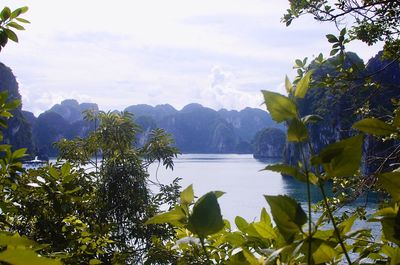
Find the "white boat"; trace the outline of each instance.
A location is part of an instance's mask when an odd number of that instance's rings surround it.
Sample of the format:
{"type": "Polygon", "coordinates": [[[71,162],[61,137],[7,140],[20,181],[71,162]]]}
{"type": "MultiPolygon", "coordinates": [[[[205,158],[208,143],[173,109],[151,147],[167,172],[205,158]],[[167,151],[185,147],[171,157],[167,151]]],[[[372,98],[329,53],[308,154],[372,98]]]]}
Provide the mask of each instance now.
{"type": "Polygon", "coordinates": [[[36,157],[32,160],[25,161],[24,164],[35,166],[41,165],[47,163],[47,161],[45,160],[40,160],[39,161],[38,156],[34,156],[36,157]]]}

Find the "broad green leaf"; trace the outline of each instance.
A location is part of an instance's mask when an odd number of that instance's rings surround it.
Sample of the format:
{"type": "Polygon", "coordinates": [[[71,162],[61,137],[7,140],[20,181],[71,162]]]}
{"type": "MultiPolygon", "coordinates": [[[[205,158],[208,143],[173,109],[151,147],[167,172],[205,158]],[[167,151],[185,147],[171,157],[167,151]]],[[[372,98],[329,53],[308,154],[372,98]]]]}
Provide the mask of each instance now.
{"type": "Polygon", "coordinates": [[[288,77],[287,75],[285,78],[285,88],[287,93],[290,94],[292,93],[293,86],[288,77]]]}
{"type": "Polygon", "coordinates": [[[350,232],[352,227],[354,223],[357,218],[357,216],[358,215],[354,214],[349,218],[348,218],[342,222],[338,225],[338,228],[342,235],[346,235],[349,231],[350,232]]]}
{"type": "Polygon", "coordinates": [[[260,222],[264,223],[269,226],[272,227],[272,222],[270,217],[268,213],[264,207],[263,207],[261,211],[260,220],[260,222]]]}
{"type": "Polygon", "coordinates": [[[81,190],[83,188],[79,187],[78,187],[74,188],[75,189],[65,191],[65,194],[72,194],[77,192],[81,190]]]}
{"type": "Polygon", "coordinates": [[[380,120],[375,118],[368,118],[361,120],[353,124],[353,128],[357,129],[365,133],[374,135],[379,136],[386,136],[397,132],[397,130],[395,127],[380,120]]]}
{"type": "Polygon", "coordinates": [[[231,244],[235,246],[241,246],[241,245],[246,243],[246,239],[243,237],[241,233],[236,231],[237,232],[232,232],[226,235],[225,236],[225,240],[231,244]]]}
{"type": "Polygon", "coordinates": [[[3,28],[4,32],[6,32],[8,38],[13,41],[18,43],[18,38],[16,34],[11,30],[10,29],[4,28],[4,30],[3,28]]]}
{"type": "Polygon", "coordinates": [[[188,225],[188,229],[192,232],[202,237],[213,234],[219,231],[224,227],[224,223],[222,217],[216,194],[213,192],[209,192],[200,198],[194,205],[192,214],[189,216],[188,225]]]}
{"type": "Polygon", "coordinates": [[[49,172],[50,176],[51,176],[55,179],[57,180],[59,178],[60,174],[59,172],[55,167],[52,166],[49,168],[49,172]]]}
{"type": "Polygon", "coordinates": [[[307,222],[307,217],[305,213],[299,204],[293,199],[285,195],[271,196],[265,195],[266,200],[270,206],[272,215],[275,222],[280,232],[284,237],[287,242],[292,242],[294,236],[301,231],[301,227],[307,222]]]}
{"type": "Polygon", "coordinates": [[[243,218],[239,216],[236,216],[235,221],[236,227],[241,231],[245,233],[249,225],[249,223],[243,218]]]}
{"type": "Polygon", "coordinates": [[[337,255],[338,253],[333,248],[328,245],[324,243],[321,243],[314,249],[312,253],[312,257],[314,261],[315,264],[324,264],[328,262],[333,260],[337,255]]]}
{"type": "Polygon", "coordinates": [[[249,250],[244,248],[243,251],[242,250],[244,256],[249,263],[249,264],[254,265],[260,265],[260,264],[257,259],[249,250]]]}
{"type": "Polygon", "coordinates": [[[247,260],[243,253],[243,251],[241,251],[231,256],[229,260],[226,264],[229,265],[251,265],[247,260]]]}
{"type": "Polygon", "coordinates": [[[12,27],[18,30],[25,30],[25,28],[17,23],[15,22],[11,22],[7,24],[8,27],[12,27]]]}
{"type": "Polygon", "coordinates": [[[400,211],[399,206],[395,205],[392,207],[387,207],[379,210],[375,213],[373,215],[368,221],[371,222],[381,222],[383,235],[383,238],[387,240],[396,243],[399,247],[400,245],[400,211]]]}
{"type": "Polygon", "coordinates": [[[185,220],[186,216],[181,208],[178,207],[168,212],[162,213],[154,216],[145,222],[145,224],[149,225],[150,224],[162,224],[169,223],[174,225],[179,224],[184,220],[185,220]]]}
{"type": "Polygon", "coordinates": [[[389,173],[384,173],[379,175],[378,178],[378,182],[382,188],[383,188],[392,196],[393,200],[397,202],[400,201],[400,172],[387,172],[389,173]]]}
{"type": "Polygon", "coordinates": [[[306,127],[303,122],[302,122],[296,118],[290,122],[287,133],[287,138],[289,142],[302,142],[308,139],[308,132],[306,127]]]}
{"type": "Polygon", "coordinates": [[[12,156],[14,159],[18,159],[23,157],[27,155],[26,154],[27,148],[23,148],[19,149],[13,152],[12,156]]]}
{"type": "Polygon", "coordinates": [[[340,177],[353,175],[360,167],[362,153],[363,135],[358,135],[329,145],[322,150],[319,155],[316,156],[311,159],[312,165],[322,165],[330,177],[335,176],[340,177]]]}
{"type": "Polygon", "coordinates": [[[390,245],[384,245],[382,248],[382,253],[386,255],[390,258],[390,265],[398,265],[400,262],[400,248],[397,247],[397,248],[389,246],[390,245]]]}
{"type": "Polygon", "coordinates": [[[186,189],[181,192],[180,196],[180,200],[181,204],[185,204],[188,205],[192,203],[194,199],[194,196],[193,185],[189,185],[186,189]]]}
{"type": "Polygon", "coordinates": [[[61,173],[63,177],[68,176],[66,175],[70,175],[71,167],[70,163],[66,162],[62,165],[61,169],[61,173]]]}
{"type": "Polygon", "coordinates": [[[1,20],[5,21],[6,20],[9,18],[10,18],[11,12],[10,8],[8,7],[4,7],[0,14],[0,16],[1,20]]]}
{"type": "Polygon", "coordinates": [[[331,34],[327,34],[326,37],[328,40],[328,42],[332,43],[339,42],[339,41],[335,35],[331,34]]]}
{"type": "Polygon", "coordinates": [[[295,62],[296,66],[301,67],[303,66],[303,64],[302,60],[298,59],[296,59],[295,62]]]}
{"type": "Polygon", "coordinates": [[[310,85],[311,77],[314,71],[312,70],[310,71],[308,71],[300,80],[297,84],[295,91],[295,97],[300,98],[304,98],[306,94],[308,91],[310,85]]]}
{"type": "Polygon", "coordinates": [[[96,259],[92,259],[89,261],[89,265],[94,265],[101,264],[104,262],[99,261],[101,260],[96,259]]]}
{"type": "Polygon", "coordinates": [[[258,223],[257,223],[249,224],[254,227],[254,228],[261,237],[267,239],[275,239],[277,236],[273,228],[265,223],[260,222],[258,223]]]}
{"type": "Polygon", "coordinates": [[[297,108],[295,103],[289,98],[282,95],[278,93],[263,90],[262,92],[265,100],[265,103],[269,112],[271,116],[275,121],[279,123],[284,121],[288,121],[296,117],[297,115],[297,108]]]}
{"type": "Polygon", "coordinates": [[[276,172],[278,172],[284,175],[290,176],[300,181],[305,182],[307,181],[305,174],[304,174],[296,167],[285,164],[272,164],[274,165],[269,165],[264,168],[264,170],[270,170],[276,172]]]}
{"type": "Polygon", "coordinates": [[[8,264],[17,265],[24,265],[28,264],[33,265],[63,265],[60,261],[39,256],[38,254],[31,249],[18,247],[12,248],[14,247],[7,247],[7,249],[1,252],[0,253],[0,261],[10,263],[8,264]]]}
{"type": "Polygon", "coordinates": [[[20,247],[30,248],[35,246],[38,244],[37,243],[25,237],[22,237],[18,234],[13,234],[13,235],[6,233],[1,232],[0,235],[0,246],[20,247]]]}
{"type": "Polygon", "coordinates": [[[225,194],[225,192],[221,191],[213,191],[213,193],[217,196],[215,197],[219,198],[225,194]]]}
{"type": "Polygon", "coordinates": [[[16,18],[16,20],[22,23],[30,24],[29,23],[31,22],[27,20],[22,18],[16,18]]]}

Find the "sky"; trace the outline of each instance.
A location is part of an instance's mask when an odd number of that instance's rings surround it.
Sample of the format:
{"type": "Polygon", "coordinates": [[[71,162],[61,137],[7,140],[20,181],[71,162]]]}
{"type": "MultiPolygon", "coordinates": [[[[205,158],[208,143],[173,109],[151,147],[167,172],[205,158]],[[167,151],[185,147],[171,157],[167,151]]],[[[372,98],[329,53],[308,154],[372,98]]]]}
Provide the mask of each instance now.
{"type": "MultiPolygon", "coordinates": [[[[239,110],[249,106],[263,108],[260,90],[265,89],[284,93],[284,76],[294,77],[295,73],[292,66],[295,59],[307,57],[311,59],[321,53],[328,55],[331,47],[324,36],[329,33],[338,34],[333,24],[321,24],[308,17],[302,17],[287,28],[280,20],[288,6],[288,1],[278,0],[117,0],[110,1],[98,0],[33,0],[27,1],[3,0],[1,4],[14,8],[26,5],[31,9],[23,17],[31,21],[24,31],[18,32],[19,43],[9,43],[0,54],[0,61],[12,69],[18,80],[24,109],[39,114],[65,99],[73,98],[81,102],[96,102],[102,110],[121,110],[132,104],[170,104],[178,109],[193,102],[216,109],[222,108],[239,110]]],[[[356,52],[366,61],[378,52],[379,47],[369,47],[361,43],[353,43],[348,49],[356,52]]]]}

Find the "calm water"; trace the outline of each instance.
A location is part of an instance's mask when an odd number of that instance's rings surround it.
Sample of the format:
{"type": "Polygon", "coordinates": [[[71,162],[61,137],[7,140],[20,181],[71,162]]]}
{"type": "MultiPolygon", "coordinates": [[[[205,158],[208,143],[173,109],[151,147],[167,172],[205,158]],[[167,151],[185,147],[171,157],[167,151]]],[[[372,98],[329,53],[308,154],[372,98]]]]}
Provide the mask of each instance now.
{"type": "MultiPolygon", "coordinates": [[[[250,155],[224,154],[185,154],[178,157],[175,161],[175,166],[173,171],[164,169],[160,166],[157,176],[160,183],[170,183],[176,177],[182,178],[180,184],[184,188],[192,183],[196,196],[200,196],[209,191],[218,190],[226,192],[219,200],[223,216],[227,219],[232,222],[237,215],[243,216],[246,220],[251,221],[258,218],[262,207],[269,208],[263,195],[272,195],[285,194],[294,198],[302,204],[304,210],[307,211],[306,200],[306,185],[291,178],[283,177],[278,173],[267,171],[261,171],[266,165],[279,162],[275,160],[265,161],[259,161],[255,159],[250,155]]],[[[357,221],[355,226],[359,229],[368,227],[373,229],[373,231],[379,231],[379,223],[368,223],[357,221]]],[[[361,199],[349,206],[344,207],[341,211],[353,212],[356,206],[361,206],[365,204],[365,200],[361,199]]],[[[316,202],[322,199],[317,189],[313,188],[312,193],[313,201],[316,202]]],[[[151,178],[155,180],[155,176],[157,169],[157,165],[152,165],[150,169],[151,178]]],[[[371,212],[376,205],[368,203],[367,212],[371,212]]]]}
{"type": "MultiPolygon", "coordinates": [[[[264,161],[255,160],[251,155],[223,154],[185,154],[178,157],[175,161],[175,166],[173,171],[164,169],[160,167],[157,174],[158,180],[162,183],[169,183],[176,177],[182,177],[181,184],[183,188],[193,183],[195,195],[200,196],[209,191],[218,190],[226,192],[219,200],[222,212],[225,218],[232,221],[238,214],[248,220],[252,220],[259,217],[262,207],[268,208],[266,201],[263,195],[270,195],[287,194],[297,199],[300,203],[305,204],[306,198],[305,185],[287,177],[283,177],[278,173],[267,171],[260,171],[268,164],[280,162],[276,160],[264,161]]],[[[157,165],[153,165],[150,169],[151,178],[155,179],[157,165]]],[[[315,189],[313,193],[315,201],[319,201],[321,199],[315,189]]]]}

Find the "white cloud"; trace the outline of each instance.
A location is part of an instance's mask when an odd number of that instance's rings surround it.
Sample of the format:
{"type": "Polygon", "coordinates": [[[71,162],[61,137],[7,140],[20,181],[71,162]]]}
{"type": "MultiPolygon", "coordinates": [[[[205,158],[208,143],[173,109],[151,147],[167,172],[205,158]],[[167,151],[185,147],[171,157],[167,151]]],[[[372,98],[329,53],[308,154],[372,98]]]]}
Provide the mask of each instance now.
{"type": "MultiPolygon", "coordinates": [[[[155,104],[169,103],[178,108],[192,102],[198,102],[208,106],[229,108],[258,107],[261,100],[260,89],[270,89],[283,92],[281,84],[285,74],[292,74],[292,63],[295,59],[329,52],[330,46],[324,38],[326,33],[336,31],[332,25],[315,23],[311,18],[302,18],[287,29],[279,20],[289,4],[285,1],[253,0],[174,0],[162,1],[116,0],[112,2],[100,0],[41,0],[19,1],[5,0],[3,4],[13,7],[27,5],[31,8],[25,16],[33,23],[26,27],[27,31],[19,32],[20,44],[10,43],[1,54],[0,61],[11,67],[21,83],[20,88],[25,108],[36,113],[47,109],[58,100],[71,97],[98,103],[102,109],[122,109],[129,105],[138,103],[155,104]],[[211,68],[216,81],[220,77],[219,83],[208,80],[211,68]]],[[[365,59],[373,55],[376,51],[356,43],[351,47],[360,52],[365,59]]]]}

